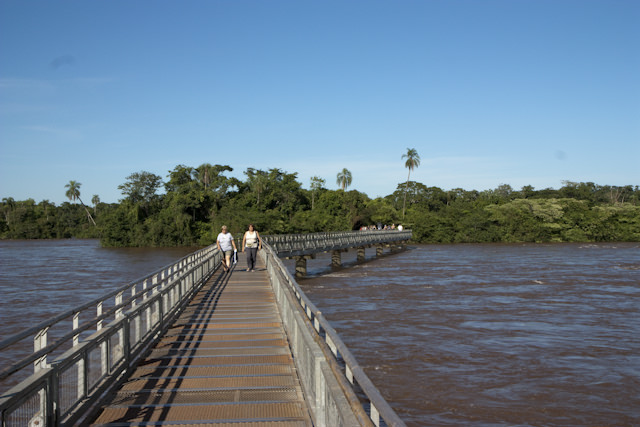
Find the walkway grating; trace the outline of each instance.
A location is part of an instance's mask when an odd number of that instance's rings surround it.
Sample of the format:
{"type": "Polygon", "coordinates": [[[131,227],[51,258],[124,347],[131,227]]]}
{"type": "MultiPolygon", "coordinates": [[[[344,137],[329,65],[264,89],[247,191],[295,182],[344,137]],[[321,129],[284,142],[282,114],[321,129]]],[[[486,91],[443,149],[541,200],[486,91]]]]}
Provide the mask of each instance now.
{"type": "Polygon", "coordinates": [[[96,417],[94,424],[114,427],[135,425],[144,426],[179,425],[251,427],[308,427],[312,425],[275,300],[264,265],[259,264],[256,272],[246,272],[243,259],[230,274],[217,273],[194,298],[176,321],[96,417]]]}

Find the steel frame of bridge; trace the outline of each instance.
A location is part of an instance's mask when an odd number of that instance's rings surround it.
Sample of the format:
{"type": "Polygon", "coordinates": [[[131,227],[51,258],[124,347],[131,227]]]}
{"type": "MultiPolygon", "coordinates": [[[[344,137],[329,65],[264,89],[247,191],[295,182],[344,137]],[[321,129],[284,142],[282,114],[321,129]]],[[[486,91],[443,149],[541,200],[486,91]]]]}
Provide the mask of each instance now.
{"type": "Polygon", "coordinates": [[[322,252],[330,252],[332,256],[332,266],[337,267],[341,266],[341,253],[353,248],[358,250],[357,256],[359,261],[365,260],[365,247],[376,247],[376,256],[382,255],[385,247],[389,247],[393,250],[397,248],[403,248],[412,236],[411,230],[364,230],[366,231],[348,232],[319,233],[292,235],[279,235],[265,236],[264,240],[270,244],[280,257],[296,259],[296,277],[304,277],[307,273],[307,260],[315,258],[316,254],[322,252]]]}
{"type": "Polygon", "coordinates": [[[412,235],[411,230],[368,230],[364,231],[341,232],[319,233],[274,235],[264,236],[263,240],[269,243],[279,257],[290,257],[310,255],[321,252],[329,252],[335,250],[363,247],[369,247],[379,245],[387,245],[393,243],[405,242],[411,239],[412,235]]]}
{"type": "MultiPolygon", "coordinates": [[[[9,390],[0,394],[0,426],[63,426],[86,422],[108,393],[133,371],[143,354],[151,348],[195,294],[219,268],[222,257],[218,249],[212,245],[93,301],[63,313],[0,342],[0,352],[29,338],[33,338],[34,352],[0,371],[0,387],[3,380],[26,377],[29,366],[33,366],[33,373],[9,390]],[[70,327],[70,331],[50,343],[48,339],[49,331],[55,327],[70,327]]],[[[412,235],[410,231],[335,232],[303,235],[265,236],[265,251],[260,252],[267,267],[305,394],[315,425],[376,425],[401,426],[405,425],[371,382],[330,324],[302,291],[280,260],[280,256],[303,256],[318,252],[408,241],[412,235]]]]}

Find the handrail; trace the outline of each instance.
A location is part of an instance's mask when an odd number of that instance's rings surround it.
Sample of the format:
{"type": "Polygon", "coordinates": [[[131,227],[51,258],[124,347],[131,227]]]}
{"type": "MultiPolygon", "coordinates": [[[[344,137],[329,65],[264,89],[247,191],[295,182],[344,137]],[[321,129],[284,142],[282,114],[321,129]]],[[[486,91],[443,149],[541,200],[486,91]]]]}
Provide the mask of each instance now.
{"type": "MultiPolygon", "coordinates": [[[[109,299],[134,287],[139,284],[168,270],[186,260],[193,257],[202,255],[206,251],[211,248],[204,248],[181,258],[177,261],[160,268],[152,273],[135,280],[112,291],[108,292],[104,295],[81,305],[75,307],[57,315],[51,317],[31,327],[9,337],[0,342],[0,351],[36,333],[45,328],[50,327],[63,320],[109,299]]],[[[162,284],[158,283],[150,288],[146,288],[145,291],[150,290],[162,284]]]]}
{"type": "MultiPolygon", "coordinates": [[[[79,325],[71,331],[57,338],[55,342],[45,347],[14,363],[0,372],[0,380],[4,379],[35,361],[59,348],[75,336],[92,328],[99,322],[109,318],[120,310],[131,305],[131,303],[148,293],[163,285],[163,281],[151,287],[141,290],[119,304],[114,305],[108,311],[89,320],[84,323],[79,325]]],[[[36,327],[26,330],[36,332],[41,330],[36,327]]],[[[181,280],[186,274],[179,276],[177,280],[181,280]]],[[[133,286],[128,285],[125,289],[132,289],[133,286]]],[[[159,293],[166,293],[166,290],[159,290],[159,293]]],[[[21,335],[25,333],[24,331],[15,335],[21,335]]],[[[46,325],[47,321],[40,323],[46,325]]],[[[6,342],[15,337],[10,337],[6,342]]],[[[52,317],[57,318],[62,315],[52,317]]],[[[75,310],[72,314],[76,314],[75,310]]],[[[69,317],[68,315],[62,319],[69,317]]],[[[85,305],[79,307],[87,306],[85,305]]]]}
{"type": "MultiPolygon", "coordinates": [[[[268,269],[274,266],[277,273],[283,280],[288,290],[297,301],[306,318],[317,334],[317,338],[324,341],[325,345],[330,349],[330,353],[334,358],[334,362],[340,363],[340,357],[344,363],[344,370],[340,373],[353,387],[357,383],[367,398],[370,406],[368,415],[374,425],[379,426],[381,417],[388,426],[396,426],[401,427],[405,425],[361,368],[353,355],[319,309],[311,302],[279,258],[269,243],[264,242],[263,247],[265,249],[268,269]]],[[[270,274],[273,281],[273,274],[270,270],[270,274]]]]}

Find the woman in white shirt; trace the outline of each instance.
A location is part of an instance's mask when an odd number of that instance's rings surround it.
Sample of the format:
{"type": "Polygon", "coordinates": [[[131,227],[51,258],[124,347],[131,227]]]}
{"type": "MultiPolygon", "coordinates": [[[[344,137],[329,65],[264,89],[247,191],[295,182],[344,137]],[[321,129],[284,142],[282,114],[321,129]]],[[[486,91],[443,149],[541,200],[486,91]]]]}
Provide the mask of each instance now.
{"type": "Polygon", "coordinates": [[[221,233],[217,237],[217,247],[224,255],[222,263],[225,272],[229,271],[231,264],[231,257],[234,251],[237,251],[235,243],[233,236],[229,233],[226,225],[223,225],[221,233]]]}
{"type": "Polygon", "coordinates": [[[242,247],[244,252],[246,249],[247,265],[247,271],[253,271],[254,269],[257,256],[257,251],[262,248],[262,242],[259,234],[254,228],[253,224],[249,224],[248,229],[245,233],[243,237],[242,247]]]}

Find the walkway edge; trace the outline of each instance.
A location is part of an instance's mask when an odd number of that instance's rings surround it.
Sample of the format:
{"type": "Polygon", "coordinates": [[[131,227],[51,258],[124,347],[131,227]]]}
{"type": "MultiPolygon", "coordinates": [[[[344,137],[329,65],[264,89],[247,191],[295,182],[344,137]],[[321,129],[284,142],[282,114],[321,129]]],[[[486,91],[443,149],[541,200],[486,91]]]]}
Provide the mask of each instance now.
{"type": "Polygon", "coordinates": [[[301,372],[300,377],[317,425],[371,425],[380,426],[381,417],[387,426],[404,427],[405,423],[401,420],[359,366],[350,352],[322,314],[308,298],[270,246],[266,244],[260,254],[267,266],[285,328],[288,334],[296,365],[301,372]],[[363,406],[359,401],[355,391],[362,391],[368,401],[363,406]],[[326,347],[330,350],[331,354],[322,350],[326,347]],[[341,412],[348,408],[349,414],[341,412]]]}

